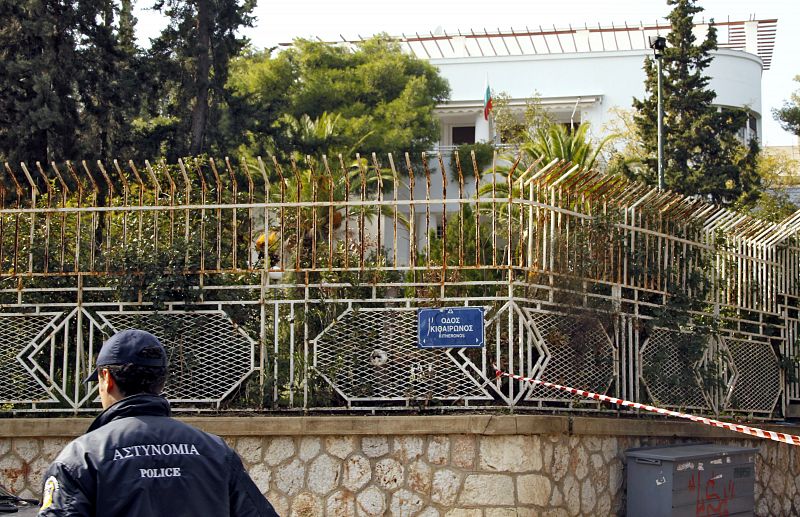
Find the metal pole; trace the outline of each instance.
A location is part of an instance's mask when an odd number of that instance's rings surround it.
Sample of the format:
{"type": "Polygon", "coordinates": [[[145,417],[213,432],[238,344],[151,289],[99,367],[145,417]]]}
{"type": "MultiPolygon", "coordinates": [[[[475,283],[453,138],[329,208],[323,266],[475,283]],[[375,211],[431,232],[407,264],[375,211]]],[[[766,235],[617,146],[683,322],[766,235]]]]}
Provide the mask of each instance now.
{"type": "Polygon", "coordinates": [[[658,77],[657,82],[657,127],[658,165],[658,190],[664,190],[663,148],[663,119],[662,96],[662,59],[658,52],[656,56],[657,66],[657,73],[658,77]]]}

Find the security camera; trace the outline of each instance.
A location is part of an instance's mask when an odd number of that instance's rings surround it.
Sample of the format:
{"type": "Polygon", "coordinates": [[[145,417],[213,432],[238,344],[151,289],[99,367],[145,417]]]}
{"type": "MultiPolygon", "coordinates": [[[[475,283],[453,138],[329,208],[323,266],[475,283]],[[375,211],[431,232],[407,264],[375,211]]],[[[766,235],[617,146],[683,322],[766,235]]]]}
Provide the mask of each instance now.
{"type": "Polygon", "coordinates": [[[666,38],[661,36],[648,36],[648,43],[650,48],[654,50],[656,57],[660,57],[660,52],[666,49],[666,38]]]}

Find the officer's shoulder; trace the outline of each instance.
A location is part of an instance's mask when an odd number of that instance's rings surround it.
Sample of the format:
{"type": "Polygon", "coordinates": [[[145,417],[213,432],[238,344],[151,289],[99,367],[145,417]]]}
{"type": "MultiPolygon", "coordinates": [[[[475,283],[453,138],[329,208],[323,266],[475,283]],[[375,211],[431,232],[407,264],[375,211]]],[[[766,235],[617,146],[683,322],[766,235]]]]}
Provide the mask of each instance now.
{"type": "Polygon", "coordinates": [[[72,440],[63,447],[54,461],[54,463],[58,463],[67,464],[72,463],[68,460],[75,458],[78,458],[82,456],[84,451],[90,448],[91,439],[87,433],[72,440]]]}
{"type": "Polygon", "coordinates": [[[87,435],[83,435],[71,441],[65,446],[61,450],[49,466],[48,471],[52,475],[59,477],[66,471],[71,476],[79,478],[84,468],[93,463],[93,447],[87,439],[87,435]]]}
{"type": "Polygon", "coordinates": [[[204,439],[221,447],[230,448],[230,447],[224,439],[219,436],[201,429],[187,422],[174,418],[170,418],[174,425],[181,427],[186,433],[195,435],[199,439],[204,439]]]}

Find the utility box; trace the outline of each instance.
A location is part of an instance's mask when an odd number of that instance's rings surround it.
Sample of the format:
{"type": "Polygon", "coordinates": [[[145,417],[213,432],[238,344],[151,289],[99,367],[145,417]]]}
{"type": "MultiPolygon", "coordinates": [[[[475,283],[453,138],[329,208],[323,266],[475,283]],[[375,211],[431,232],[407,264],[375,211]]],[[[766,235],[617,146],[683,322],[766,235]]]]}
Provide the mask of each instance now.
{"type": "Polygon", "coordinates": [[[630,449],[626,451],[627,463],[627,513],[628,517],[745,516],[754,515],[755,458],[759,449],[703,444],[683,444],[673,446],[630,449]]]}

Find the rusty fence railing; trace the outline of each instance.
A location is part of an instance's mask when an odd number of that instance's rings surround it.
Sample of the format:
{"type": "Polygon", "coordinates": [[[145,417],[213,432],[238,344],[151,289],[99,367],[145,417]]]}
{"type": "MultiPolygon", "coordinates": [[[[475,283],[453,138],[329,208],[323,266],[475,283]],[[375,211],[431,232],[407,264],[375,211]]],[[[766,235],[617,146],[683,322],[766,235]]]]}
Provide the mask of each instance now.
{"type": "Polygon", "coordinates": [[[98,163],[4,164],[0,192],[0,399],[10,411],[94,411],[97,387],[81,383],[106,335],[125,328],[143,327],[162,337],[171,355],[167,395],[180,410],[374,410],[511,406],[518,410],[564,409],[576,411],[609,410],[541,388],[494,378],[492,363],[517,373],[632,399],[712,413],[731,412],[766,418],[780,417],[800,396],[797,379],[798,214],[779,224],[763,222],[718,206],[556,161],[547,163],[498,156],[487,170],[478,168],[474,157],[423,155],[241,160],[189,160],[171,164],[98,163]],[[419,307],[483,306],[486,343],[482,349],[420,349],[415,342],[419,307]]]}

